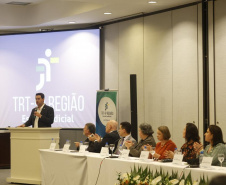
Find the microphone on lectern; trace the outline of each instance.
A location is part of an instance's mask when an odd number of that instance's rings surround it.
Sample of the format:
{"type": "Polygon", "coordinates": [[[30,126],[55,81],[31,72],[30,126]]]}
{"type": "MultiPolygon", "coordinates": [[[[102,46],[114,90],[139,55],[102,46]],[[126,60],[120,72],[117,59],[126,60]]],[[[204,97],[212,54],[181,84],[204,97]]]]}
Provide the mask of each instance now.
{"type": "MultiPolygon", "coordinates": [[[[34,112],[37,112],[37,106],[34,110],[34,112]]],[[[34,117],[36,118],[35,114],[34,117]]]]}

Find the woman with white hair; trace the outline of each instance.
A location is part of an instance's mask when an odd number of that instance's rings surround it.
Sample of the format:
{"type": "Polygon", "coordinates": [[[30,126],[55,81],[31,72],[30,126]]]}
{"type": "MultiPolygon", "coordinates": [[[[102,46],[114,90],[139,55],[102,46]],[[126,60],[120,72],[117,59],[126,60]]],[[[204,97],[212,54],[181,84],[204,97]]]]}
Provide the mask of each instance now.
{"type": "Polygon", "coordinates": [[[141,123],[139,127],[139,135],[141,139],[138,144],[133,144],[133,142],[131,141],[126,141],[125,145],[130,151],[129,155],[133,157],[139,157],[142,150],[142,146],[148,144],[154,147],[155,147],[156,144],[154,139],[152,135],[154,132],[151,125],[146,123],[141,123]]]}

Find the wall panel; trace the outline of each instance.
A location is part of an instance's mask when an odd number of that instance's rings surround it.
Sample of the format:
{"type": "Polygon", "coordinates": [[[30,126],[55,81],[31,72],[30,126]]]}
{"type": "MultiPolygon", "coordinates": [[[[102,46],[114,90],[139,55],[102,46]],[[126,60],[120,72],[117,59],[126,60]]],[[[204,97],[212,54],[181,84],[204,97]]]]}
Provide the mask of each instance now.
{"type": "Polygon", "coordinates": [[[119,71],[118,68],[119,62],[118,58],[119,53],[118,42],[118,32],[119,32],[118,28],[118,24],[114,24],[103,28],[104,30],[104,47],[105,53],[104,57],[105,69],[104,74],[105,72],[105,88],[113,89],[117,89],[117,91],[119,87],[118,84],[118,75],[119,71]]]}
{"type": "Polygon", "coordinates": [[[167,125],[171,131],[172,129],[172,43],[171,11],[166,13],[164,13],[151,16],[145,17],[144,32],[144,80],[145,102],[145,121],[153,126],[155,133],[155,139],[156,137],[156,132],[157,128],[161,125],[167,125]]]}
{"type": "Polygon", "coordinates": [[[130,99],[129,86],[130,74],[137,74],[138,113],[138,124],[146,122],[152,125],[155,132],[154,136],[156,137],[157,126],[164,125],[168,126],[172,134],[172,138],[179,147],[183,144],[182,133],[184,127],[186,123],[195,121],[196,125],[202,124],[202,116],[199,111],[202,113],[202,62],[201,24],[201,17],[200,6],[193,6],[181,9],[153,15],[142,18],[135,19],[106,26],[105,29],[105,87],[119,89],[119,122],[127,120],[130,121],[130,99]]]}
{"type": "Polygon", "coordinates": [[[215,2],[215,54],[215,75],[216,105],[216,121],[219,122],[219,126],[222,128],[224,136],[226,135],[226,116],[225,112],[226,108],[226,33],[226,15],[225,11],[226,1],[222,0],[220,0],[215,2]]]}
{"type": "Polygon", "coordinates": [[[215,89],[214,85],[215,81],[215,67],[214,50],[214,44],[213,46],[214,40],[214,36],[213,11],[213,2],[209,2],[208,6],[209,10],[209,31],[208,29],[209,37],[209,73],[209,98],[210,116],[209,123],[211,124],[215,124],[215,89]]]}
{"type": "Polygon", "coordinates": [[[144,112],[143,105],[143,18],[139,18],[141,19],[136,19],[120,23],[119,24],[119,110],[120,112],[119,117],[119,121],[131,121],[130,102],[130,74],[137,74],[137,91],[138,119],[138,123],[143,121],[143,110],[144,112]]]}
{"type": "Polygon", "coordinates": [[[178,147],[182,145],[184,141],[182,139],[182,132],[184,127],[187,122],[194,122],[198,125],[198,66],[198,57],[197,50],[198,52],[197,18],[197,6],[193,6],[185,9],[181,9],[173,11],[173,17],[172,15],[173,25],[173,140],[177,143],[178,147]]]}

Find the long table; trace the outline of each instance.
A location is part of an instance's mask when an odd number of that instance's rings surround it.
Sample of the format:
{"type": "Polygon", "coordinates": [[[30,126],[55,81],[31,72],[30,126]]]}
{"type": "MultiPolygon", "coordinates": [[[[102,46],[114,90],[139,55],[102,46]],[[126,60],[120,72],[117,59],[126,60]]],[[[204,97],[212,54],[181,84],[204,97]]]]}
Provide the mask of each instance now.
{"type": "Polygon", "coordinates": [[[118,173],[121,172],[123,173],[130,172],[131,168],[140,166],[144,168],[148,166],[152,170],[154,171],[162,169],[164,172],[173,173],[171,171],[178,172],[178,175],[184,173],[186,177],[191,171],[192,179],[197,180],[204,176],[210,180],[214,177],[218,175],[226,175],[226,168],[222,167],[212,167],[211,170],[207,170],[198,168],[187,168],[187,165],[177,165],[170,163],[165,163],[149,161],[143,162],[136,158],[130,158],[127,160],[116,158],[106,158],[99,155],[101,154],[92,153],[88,153],[85,155],[81,155],[78,153],[65,153],[61,151],[39,150],[40,152],[41,163],[42,177],[42,185],[103,185],[114,185],[117,181],[118,173]]]}

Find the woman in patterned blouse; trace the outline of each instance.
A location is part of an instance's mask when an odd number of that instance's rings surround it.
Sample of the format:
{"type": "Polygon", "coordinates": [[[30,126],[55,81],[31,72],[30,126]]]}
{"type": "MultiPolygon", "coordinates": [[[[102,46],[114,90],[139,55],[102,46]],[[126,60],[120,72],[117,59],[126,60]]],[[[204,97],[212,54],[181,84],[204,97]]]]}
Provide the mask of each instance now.
{"type": "MultiPolygon", "coordinates": [[[[191,163],[190,162],[195,159],[196,159],[196,152],[194,148],[194,144],[195,142],[200,143],[200,138],[198,132],[198,130],[195,124],[191,123],[187,123],[186,126],[183,131],[183,139],[184,137],[186,142],[182,145],[181,150],[181,151],[183,155],[183,161],[191,163]]],[[[174,153],[170,151],[169,151],[167,152],[166,153],[166,158],[172,158],[174,157],[174,153]]]]}

